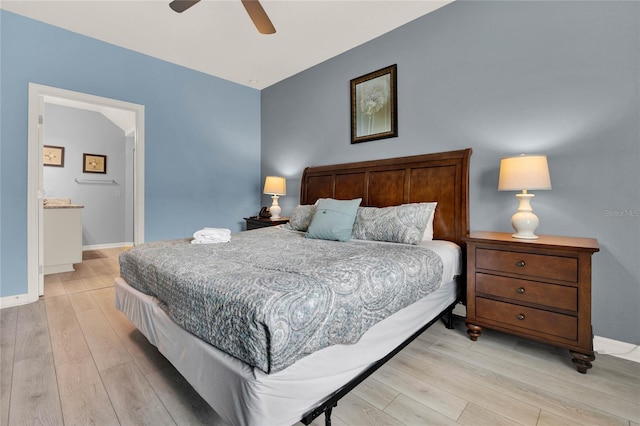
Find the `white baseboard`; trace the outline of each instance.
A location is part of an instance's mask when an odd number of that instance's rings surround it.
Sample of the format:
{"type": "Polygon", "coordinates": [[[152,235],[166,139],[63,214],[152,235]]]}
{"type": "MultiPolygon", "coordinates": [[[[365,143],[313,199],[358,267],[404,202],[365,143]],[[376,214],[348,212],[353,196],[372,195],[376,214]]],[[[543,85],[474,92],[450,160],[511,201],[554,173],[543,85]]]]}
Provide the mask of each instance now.
{"type": "Polygon", "coordinates": [[[632,344],[598,336],[594,336],[593,344],[594,346],[594,351],[602,355],[606,354],[640,363],[640,346],[632,344]]]}
{"type": "Polygon", "coordinates": [[[63,265],[59,265],[45,266],[44,269],[44,275],[49,275],[51,274],[67,272],[71,272],[75,271],[73,264],[65,264],[63,265]]]}
{"type": "Polygon", "coordinates": [[[0,300],[0,309],[6,308],[23,305],[37,301],[39,299],[31,300],[28,294],[24,294],[1,297],[0,300]]]}
{"type": "Polygon", "coordinates": [[[94,245],[87,245],[83,246],[83,251],[95,250],[106,249],[114,248],[127,247],[133,246],[135,244],[132,242],[121,242],[119,243],[100,244],[94,245]]]}

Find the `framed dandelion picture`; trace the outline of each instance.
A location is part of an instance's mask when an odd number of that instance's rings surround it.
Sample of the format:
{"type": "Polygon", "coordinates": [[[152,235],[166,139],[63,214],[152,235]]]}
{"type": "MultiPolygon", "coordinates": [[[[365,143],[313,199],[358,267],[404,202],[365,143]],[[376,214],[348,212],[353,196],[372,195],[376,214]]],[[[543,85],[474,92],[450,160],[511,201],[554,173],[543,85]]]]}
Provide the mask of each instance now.
{"type": "Polygon", "coordinates": [[[395,64],[379,70],[351,80],[351,144],[386,138],[397,137],[398,133],[397,126],[397,86],[396,77],[397,65],[395,64]]]}

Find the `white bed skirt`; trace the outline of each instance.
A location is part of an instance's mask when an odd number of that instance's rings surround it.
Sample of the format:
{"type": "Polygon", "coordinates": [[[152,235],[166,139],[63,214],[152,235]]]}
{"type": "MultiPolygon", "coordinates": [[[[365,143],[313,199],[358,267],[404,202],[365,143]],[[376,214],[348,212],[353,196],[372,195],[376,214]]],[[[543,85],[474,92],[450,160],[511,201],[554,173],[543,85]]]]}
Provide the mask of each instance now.
{"type": "Polygon", "coordinates": [[[223,419],[233,425],[257,425],[264,426],[291,425],[299,421],[303,415],[323,401],[326,397],[363,371],[372,363],[383,357],[456,300],[457,288],[455,281],[450,281],[431,294],[374,326],[364,334],[357,344],[349,345],[337,345],[325,348],[304,358],[287,368],[274,374],[267,374],[219,350],[188,332],[173,322],[160,307],[157,299],[132,288],[120,277],[115,282],[116,305],[147,338],[174,366],[223,419]]]}

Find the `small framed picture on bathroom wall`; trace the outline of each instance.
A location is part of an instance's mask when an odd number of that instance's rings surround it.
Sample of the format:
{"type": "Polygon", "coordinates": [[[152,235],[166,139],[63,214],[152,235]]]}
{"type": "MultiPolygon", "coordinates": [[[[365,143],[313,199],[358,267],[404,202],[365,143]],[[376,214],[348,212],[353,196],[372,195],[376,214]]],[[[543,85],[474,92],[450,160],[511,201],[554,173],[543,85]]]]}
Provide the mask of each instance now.
{"type": "Polygon", "coordinates": [[[60,167],[64,167],[64,160],[65,148],[59,146],[43,145],[43,165],[46,166],[60,167]]]}
{"type": "Polygon", "coordinates": [[[107,174],[107,156],[105,155],[90,154],[84,153],[83,156],[83,173],[94,173],[107,174]]]}

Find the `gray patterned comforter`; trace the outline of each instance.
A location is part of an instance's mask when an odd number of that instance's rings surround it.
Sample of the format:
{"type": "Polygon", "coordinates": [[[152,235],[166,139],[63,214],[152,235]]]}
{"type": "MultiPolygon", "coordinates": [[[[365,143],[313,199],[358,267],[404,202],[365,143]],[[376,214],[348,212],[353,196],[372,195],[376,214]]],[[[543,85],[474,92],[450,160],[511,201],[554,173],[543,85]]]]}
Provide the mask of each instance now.
{"type": "Polygon", "coordinates": [[[331,345],[355,343],[368,328],[406,306],[429,294],[439,286],[442,273],[442,261],[434,252],[423,247],[395,244],[378,244],[354,241],[342,242],[308,239],[301,234],[274,228],[265,228],[233,234],[230,242],[217,244],[189,244],[190,239],[148,243],[136,246],[120,256],[121,275],[129,285],[147,294],[157,297],[172,320],[190,332],[223,351],[267,373],[275,372],[285,368],[304,356],[331,345]]]}

